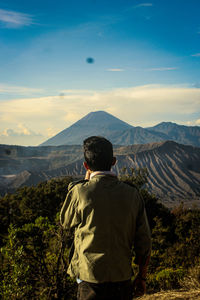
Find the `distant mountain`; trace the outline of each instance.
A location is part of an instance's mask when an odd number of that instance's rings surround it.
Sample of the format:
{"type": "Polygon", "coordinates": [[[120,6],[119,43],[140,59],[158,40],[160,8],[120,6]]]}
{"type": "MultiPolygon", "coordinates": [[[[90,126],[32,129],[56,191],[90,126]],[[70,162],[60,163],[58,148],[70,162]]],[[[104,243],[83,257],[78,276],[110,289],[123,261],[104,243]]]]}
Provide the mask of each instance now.
{"type": "MultiPolygon", "coordinates": [[[[123,167],[129,168],[147,168],[149,174],[147,187],[150,192],[160,197],[161,201],[168,206],[173,206],[181,200],[191,207],[194,202],[200,207],[200,148],[192,146],[178,144],[172,141],[135,145],[125,146],[114,146],[114,152],[117,157],[117,163],[113,170],[118,174],[123,167]]],[[[16,146],[0,145],[0,159],[1,163],[0,172],[0,194],[7,192],[12,192],[18,188],[26,185],[30,186],[52,178],[66,176],[83,177],[85,172],[83,165],[83,159],[82,146],[66,146],[22,147],[16,146]]]]}
{"type": "Polygon", "coordinates": [[[197,126],[195,127],[178,125],[174,123],[161,123],[153,127],[146,128],[138,127],[134,127],[128,124],[106,112],[102,111],[98,111],[96,112],[92,112],[87,115],[72,125],[68,128],[62,131],[53,137],[41,144],[41,146],[75,145],[82,145],[83,140],[88,137],[94,135],[104,136],[110,140],[113,144],[118,145],[123,145],[142,144],[162,141],[171,140],[183,144],[193,145],[196,146],[200,146],[200,127],[197,126]]]}
{"type": "Polygon", "coordinates": [[[191,126],[177,125],[176,123],[168,122],[163,122],[153,127],[147,129],[157,133],[161,133],[166,135],[167,139],[167,140],[171,140],[175,141],[179,143],[197,146],[200,146],[200,127],[198,126],[191,126]]]}
{"type": "Polygon", "coordinates": [[[168,137],[164,134],[160,132],[153,132],[155,131],[145,129],[141,127],[135,127],[122,131],[118,131],[107,137],[113,144],[118,145],[131,145],[151,143],[155,142],[164,141],[168,140],[168,137]]]}
{"type": "Polygon", "coordinates": [[[52,145],[56,146],[61,145],[78,145],[82,144],[83,140],[89,136],[96,135],[101,135],[106,137],[115,136],[120,132],[133,127],[108,113],[103,111],[98,111],[96,112],[92,112],[87,115],[78,121],[68,128],[62,131],[56,135],[40,145],[41,146],[45,146],[52,145]]]}

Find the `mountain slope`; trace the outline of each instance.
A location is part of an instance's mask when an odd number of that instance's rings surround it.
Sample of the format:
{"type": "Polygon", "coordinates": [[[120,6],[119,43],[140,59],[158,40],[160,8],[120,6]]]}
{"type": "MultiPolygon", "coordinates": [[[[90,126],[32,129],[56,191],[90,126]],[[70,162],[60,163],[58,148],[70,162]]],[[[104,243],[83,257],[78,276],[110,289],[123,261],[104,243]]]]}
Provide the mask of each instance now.
{"type": "Polygon", "coordinates": [[[150,192],[155,194],[159,197],[169,206],[171,201],[172,206],[174,201],[180,201],[187,202],[193,199],[200,201],[200,149],[192,146],[181,145],[174,142],[158,143],[156,147],[149,150],[142,151],[135,153],[128,153],[125,155],[121,155],[117,157],[118,163],[116,166],[116,170],[118,173],[121,167],[134,168],[147,168],[148,172],[148,182],[147,187],[150,192]]]}
{"type": "Polygon", "coordinates": [[[106,112],[102,111],[99,111],[90,113],[78,121],[68,128],[62,131],[53,137],[49,139],[45,142],[41,144],[41,146],[54,145],[65,145],[63,144],[72,145],[78,145],[82,144],[83,140],[89,136],[96,135],[102,135],[108,137],[116,132],[122,131],[126,129],[132,128],[132,126],[126,123],[106,112]]]}
{"type": "Polygon", "coordinates": [[[128,129],[127,129],[123,131],[117,131],[110,135],[109,139],[113,144],[118,145],[128,145],[135,144],[133,145],[140,144],[152,143],[154,142],[165,141],[169,138],[164,133],[156,132],[142,128],[143,127],[136,127],[128,129]]]}
{"type": "Polygon", "coordinates": [[[156,133],[162,133],[166,135],[166,140],[171,140],[175,141],[179,143],[197,146],[200,146],[200,127],[196,126],[191,126],[177,125],[176,123],[168,122],[163,122],[153,127],[147,128],[150,130],[156,133]]]}
{"type": "Polygon", "coordinates": [[[97,111],[90,113],[72,125],[68,128],[62,131],[53,137],[41,144],[41,146],[48,146],[52,145],[56,146],[61,145],[82,145],[83,140],[88,137],[94,135],[103,136],[110,140],[113,144],[117,145],[121,145],[142,144],[170,140],[184,144],[192,145],[196,146],[200,146],[200,127],[196,126],[194,127],[178,125],[177,124],[168,122],[168,123],[163,122],[153,127],[146,128],[138,127],[134,127],[126,123],[106,112],[102,111],[97,111]]]}

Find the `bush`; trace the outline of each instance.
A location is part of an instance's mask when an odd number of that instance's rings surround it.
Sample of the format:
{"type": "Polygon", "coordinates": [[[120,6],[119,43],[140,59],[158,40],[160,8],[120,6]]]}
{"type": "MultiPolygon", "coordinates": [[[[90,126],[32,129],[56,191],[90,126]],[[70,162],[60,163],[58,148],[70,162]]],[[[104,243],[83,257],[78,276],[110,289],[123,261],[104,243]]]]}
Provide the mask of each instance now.
{"type": "Polygon", "coordinates": [[[162,270],[161,270],[149,275],[148,278],[148,285],[149,289],[153,291],[166,290],[180,288],[180,283],[183,278],[184,278],[185,272],[182,268],[177,269],[167,268],[162,270]]]}
{"type": "MultiPolygon", "coordinates": [[[[42,183],[35,187],[25,187],[12,194],[8,194],[0,199],[0,244],[1,248],[0,259],[0,296],[4,299],[66,299],[72,300],[76,298],[76,283],[68,277],[67,271],[70,246],[73,239],[71,234],[63,230],[59,224],[59,213],[67,192],[67,187],[72,178],[67,177],[42,183]]],[[[138,188],[144,200],[148,218],[152,232],[152,255],[149,268],[148,285],[150,290],[171,289],[182,287],[188,288],[197,286],[200,278],[199,256],[200,250],[200,209],[188,210],[181,205],[172,211],[162,205],[156,197],[150,194],[143,187],[146,181],[147,172],[132,169],[131,174],[125,174],[121,177],[125,182],[138,188]]],[[[133,264],[135,272],[137,267],[133,264]]]]}
{"type": "Polygon", "coordinates": [[[26,224],[20,228],[15,228],[11,225],[8,231],[8,237],[6,245],[0,249],[3,256],[3,263],[1,271],[3,273],[0,290],[4,300],[11,298],[15,295],[15,299],[60,299],[68,299],[73,300],[75,283],[67,276],[68,258],[68,250],[66,247],[68,236],[58,224],[51,224],[47,218],[40,217],[35,220],[35,223],[26,224]]]}

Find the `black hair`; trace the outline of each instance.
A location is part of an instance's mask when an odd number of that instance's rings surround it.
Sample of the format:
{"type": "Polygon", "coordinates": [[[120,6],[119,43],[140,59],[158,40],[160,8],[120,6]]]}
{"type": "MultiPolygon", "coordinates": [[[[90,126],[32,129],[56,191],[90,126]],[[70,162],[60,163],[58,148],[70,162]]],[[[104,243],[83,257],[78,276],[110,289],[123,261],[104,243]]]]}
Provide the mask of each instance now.
{"type": "Polygon", "coordinates": [[[113,150],[112,143],[105,138],[100,136],[91,136],[84,140],[83,144],[84,150],[84,154],[85,160],[91,171],[109,171],[111,168],[113,160],[113,150]]]}

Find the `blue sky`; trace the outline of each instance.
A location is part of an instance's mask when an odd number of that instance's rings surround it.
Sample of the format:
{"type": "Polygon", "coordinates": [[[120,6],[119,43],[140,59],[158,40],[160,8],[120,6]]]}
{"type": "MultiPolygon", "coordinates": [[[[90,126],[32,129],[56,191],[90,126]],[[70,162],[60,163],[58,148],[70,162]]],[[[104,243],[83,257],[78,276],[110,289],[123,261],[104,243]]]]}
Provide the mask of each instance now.
{"type": "Polygon", "coordinates": [[[18,1],[0,1],[0,121],[0,143],[14,143],[26,145],[36,145],[70,125],[91,111],[104,109],[134,126],[151,126],[162,121],[169,121],[191,125],[200,125],[200,0],[156,0],[152,1],[130,0],[125,1],[117,0],[54,1],[50,0],[18,1]],[[94,64],[87,64],[86,59],[91,56],[94,60],[94,64]]]}

